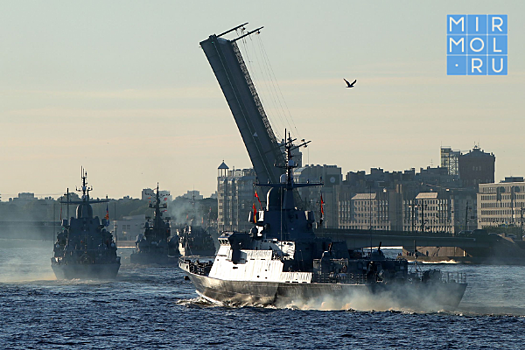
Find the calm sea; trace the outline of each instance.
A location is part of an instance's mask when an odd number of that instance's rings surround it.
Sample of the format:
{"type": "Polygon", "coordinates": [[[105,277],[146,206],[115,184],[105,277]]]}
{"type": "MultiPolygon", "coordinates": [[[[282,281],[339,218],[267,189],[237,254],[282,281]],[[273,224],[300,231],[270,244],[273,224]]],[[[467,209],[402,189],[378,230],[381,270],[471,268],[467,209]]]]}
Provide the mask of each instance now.
{"type": "Polygon", "coordinates": [[[52,247],[50,242],[25,242],[0,239],[0,349],[270,349],[525,349],[525,266],[472,266],[444,264],[438,266],[444,271],[467,273],[469,286],[459,307],[456,311],[427,313],[414,310],[383,310],[353,305],[345,310],[324,310],[290,308],[230,308],[212,304],[199,298],[189,281],[185,281],[180,270],[174,267],[140,267],[129,264],[130,249],[119,249],[123,264],[116,281],[56,281],[50,266],[52,247]]]}

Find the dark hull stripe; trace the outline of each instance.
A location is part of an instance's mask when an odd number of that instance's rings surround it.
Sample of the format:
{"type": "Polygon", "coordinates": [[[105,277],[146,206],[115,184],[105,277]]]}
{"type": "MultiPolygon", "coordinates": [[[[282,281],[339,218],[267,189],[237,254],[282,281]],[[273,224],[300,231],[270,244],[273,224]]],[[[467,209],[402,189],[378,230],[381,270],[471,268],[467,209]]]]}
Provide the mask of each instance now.
{"type": "Polygon", "coordinates": [[[57,279],[115,279],[120,267],[120,263],[100,264],[62,264],[52,263],[52,268],[57,279]]]}

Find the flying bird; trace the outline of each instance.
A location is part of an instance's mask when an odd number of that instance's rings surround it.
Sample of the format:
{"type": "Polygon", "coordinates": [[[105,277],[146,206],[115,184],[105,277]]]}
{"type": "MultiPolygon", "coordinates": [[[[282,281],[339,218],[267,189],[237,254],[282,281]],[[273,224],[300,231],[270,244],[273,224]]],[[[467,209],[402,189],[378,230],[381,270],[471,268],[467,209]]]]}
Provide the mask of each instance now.
{"type": "Polygon", "coordinates": [[[345,79],[343,77],[343,79],[346,83],[347,84],[347,88],[353,88],[355,83],[358,81],[356,80],[355,80],[351,83],[345,79]]]}

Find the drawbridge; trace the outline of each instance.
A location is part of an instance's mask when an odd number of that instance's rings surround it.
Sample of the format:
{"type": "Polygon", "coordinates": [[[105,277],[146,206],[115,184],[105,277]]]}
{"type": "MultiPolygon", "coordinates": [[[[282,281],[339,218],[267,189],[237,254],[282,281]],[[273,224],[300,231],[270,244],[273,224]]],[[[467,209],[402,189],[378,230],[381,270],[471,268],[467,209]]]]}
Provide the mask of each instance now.
{"type": "Polygon", "coordinates": [[[271,127],[258,94],[236,42],[241,39],[254,33],[259,33],[261,27],[230,40],[223,38],[223,36],[240,28],[244,28],[247,22],[218,35],[213,35],[199,43],[210,64],[230,108],[247,150],[258,179],[259,183],[278,183],[283,170],[274,166],[278,164],[284,164],[284,158],[278,141],[271,127]]]}

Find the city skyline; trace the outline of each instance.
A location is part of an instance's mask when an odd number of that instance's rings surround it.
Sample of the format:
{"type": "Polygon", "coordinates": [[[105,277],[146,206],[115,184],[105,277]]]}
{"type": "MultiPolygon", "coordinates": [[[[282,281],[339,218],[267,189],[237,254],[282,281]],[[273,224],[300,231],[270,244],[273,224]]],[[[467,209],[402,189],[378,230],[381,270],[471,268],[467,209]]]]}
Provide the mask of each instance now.
{"type": "MultiPolygon", "coordinates": [[[[209,3],[206,15],[198,5],[173,0],[150,3],[106,2],[76,3],[53,1],[45,2],[10,2],[0,14],[0,51],[3,58],[0,67],[0,127],[1,157],[0,194],[4,200],[26,191],[41,197],[56,197],[80,185],[80,166],[86,168],[94,197],[138,197],[142,188],[154,188],[157,182],[176,197],[192,189],[198,190],[206,197],[216,191],[217,168],[223,159],[232,169],[252,167],[234,120],[198,42],[247,21],[247,29],[266,27],[248,45],[263,44],[286,105],[283,119],[265,89],[266,80],[254,80],[273,128],[280,137],[287,126],[295,136],[313,141],[303,154],[303,164],[332,164],[341,167],[343,173],[380,168],[390,171],[440,166],[439,148],[444,145],[467,152],[476,144],[496,157],[496,183],[508,176],[525,176],[520,129],[525,125],[522,117],[525,104],[519,91],[525,80],[525,49],[520,43],[525,37],[525,4],[516,0],[499,4],[477,1],[426,3],[407,1],[367,4],[355,1],[305,5],[299,2],[250,2],[233,12],[236,2],[209,3]],[[509,76],[446,76],[446,15],[455,13],[478,14],[507,14],[509,23],[509,76]],[[357,81],[355,88],[347,90],[343,78],[357,81]]],[[[258,64],[255,56],[248,56],[250,72],[255,79],[258,64]]]]}

